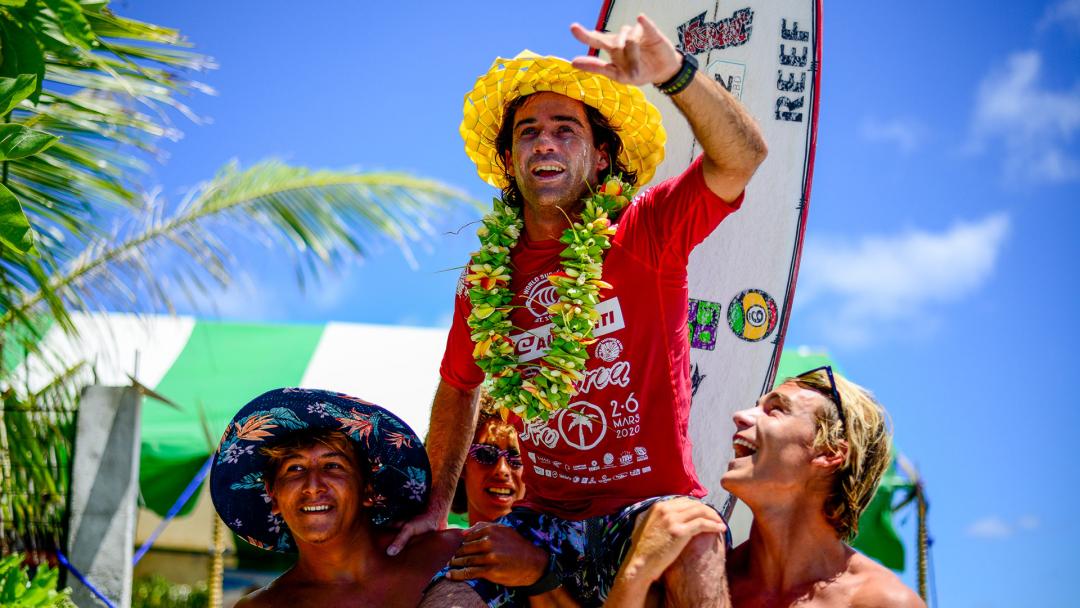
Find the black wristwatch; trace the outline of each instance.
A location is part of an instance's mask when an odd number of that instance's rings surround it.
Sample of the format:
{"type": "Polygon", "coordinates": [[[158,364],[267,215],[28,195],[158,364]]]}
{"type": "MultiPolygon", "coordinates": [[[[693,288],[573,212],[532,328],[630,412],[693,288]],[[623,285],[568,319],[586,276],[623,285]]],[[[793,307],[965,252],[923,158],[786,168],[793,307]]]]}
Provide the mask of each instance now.
{"type": "Polygon", "coordinates": [[[668,80],[662,83],[654,85],[664,94],[670,96],[677,94],[687,88],[692,81],[699,67],[698,62],[694,55],[684,52],[682,54],[683,58],[682,63],[678,72],[668,80]]]}
{"type": "Polygon", "coordinates": [[[527,597],[539,595],[549,592],[557,588],[561,585],[561,580],[556,563],[554,554],[549,554],[549,558],[547,566],[543,575],[535,582],[530,585],[517,588],[520,593],[527,597]]]}

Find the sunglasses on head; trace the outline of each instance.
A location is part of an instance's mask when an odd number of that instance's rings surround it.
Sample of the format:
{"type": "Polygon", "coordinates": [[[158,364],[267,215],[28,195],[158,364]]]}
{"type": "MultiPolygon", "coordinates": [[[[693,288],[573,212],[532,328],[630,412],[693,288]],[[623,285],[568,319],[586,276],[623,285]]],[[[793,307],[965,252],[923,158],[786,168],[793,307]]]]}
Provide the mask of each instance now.
{"type": "Polygon", "coordinates": [[[833,371],[830,365],[826,365],[801,373],[797,378],[811,375],[821,371],[825,371],[830,387],[830,397],[836,406],[839,418],[843,429],[846,429],[846,418],[840,395],[838,391],[834,376],[833,371]]]}
{"type": "Polygon", "coordinates": [[[479,443],[473,443],[469,450],[468,455],[478,463],[485,466],[492,466],[496,465],[501,457],[505,457],[509,467],[513,469],[519,469],[523,467],[523,463],[519,452],[515,450],[503,450],[494,445],[479,443]]]}

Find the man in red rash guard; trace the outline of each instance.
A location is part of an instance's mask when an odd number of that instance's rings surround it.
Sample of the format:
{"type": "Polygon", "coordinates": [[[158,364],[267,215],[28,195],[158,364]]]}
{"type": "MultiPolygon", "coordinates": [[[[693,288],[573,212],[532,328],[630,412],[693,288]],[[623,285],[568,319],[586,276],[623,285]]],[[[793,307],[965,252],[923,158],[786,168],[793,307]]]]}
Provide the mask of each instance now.
{"type": "MultiPolygon", "coordinates": [[[[572,62],[529,54],[497,61],[467,97],[462,136],[482,178],[503,189],[503,201],[519,212],[524,224],[510,252],[511,336],[521,374],[528,379],[551,344],[552,328],[548,307],[559,300],[549,276],[564,269],[561,237],[582,212],[583,198],[605,183],[601,176],[621,174],[624,182],[646,184],[662,159],[665,136],[658,112],[635,86],[655,82],[687,119],[704,152],[683,174],[645,190],[612,220],[611,246],[603,256],[603,281],[611,284],[598,302],[586,367],[568,409],[555,411],[548,420],[517,421],[528,492],[521,506],[501,521],[549,553],[546,569],[530,559],[531,574],[504,559],[505,569],[478,579],[468,573],[470,566],[489,565],[506,553],[487,532],[468,537],[450,566],[459,573],[435,584],[424,605],[439,605],[438,598],[455,605],[511,605],[563,595],[588,605],[603,602],[625,551],[636,516],[664,497],[706,495],[694,472],[687,429],[691,396],[689,373],[687,262],[690,251],[743,202],[744,188],[767,152],[755,121],[734,97],[704,74],[642,15],[633,26],[607,34],[570,26],[577,40],[608,52],[612,61],[580,56],[572,62]]],[[[442,527],[475,424],[477,388],[486,376],[474,359],[475,345],[466,320],[473,308],[463,276],[433,407],[427,447],[433,466],[433,492],[428,512],[407,523],[389,550],[399,550],[413,534],[442,527]]],[[[667,602],[690,605],[719,605],[726,600],[723,580],[700,575],[724,571],[721,522],[688,544],[663,579],[667,602]]]]}

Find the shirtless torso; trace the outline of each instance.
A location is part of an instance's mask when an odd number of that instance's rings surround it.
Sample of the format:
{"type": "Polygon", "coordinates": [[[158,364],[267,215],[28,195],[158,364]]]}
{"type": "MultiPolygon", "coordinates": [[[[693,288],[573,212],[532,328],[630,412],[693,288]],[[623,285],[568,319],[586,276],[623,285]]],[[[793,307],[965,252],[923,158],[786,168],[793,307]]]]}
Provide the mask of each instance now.
{"type": "Polygon", "coordinates": [[[801,608],[848,607],[856,608],[905,607],[925,606],[920,599],[891,572],[879,564],[847,546],[846,557],[841,568],[835,569],[832,574],[814,578],[808,582],[764,580],[752,565],[750,543],[745,543],[732,551],[728,559],[727,566],[730,596],[733,608],[783,608],[797,606],[801,608]]]}
{"type": "Polygon", "coordinates": [[[299,564],[263,588],[247,596],[236,604],[236,608],[297,608],[303,606],[344,608],[363,607],[413,608],[419,604],[423,592],[434,574],[447,563],[461,542],[462,530],[446,530],[414,538],[398,556],[388,558],[383,551],[393,537],[380,538],[379,545],[384,549],[372,555],[368,563],[354,575],[345,574],[334,580],[313,577],[299,564]]]}

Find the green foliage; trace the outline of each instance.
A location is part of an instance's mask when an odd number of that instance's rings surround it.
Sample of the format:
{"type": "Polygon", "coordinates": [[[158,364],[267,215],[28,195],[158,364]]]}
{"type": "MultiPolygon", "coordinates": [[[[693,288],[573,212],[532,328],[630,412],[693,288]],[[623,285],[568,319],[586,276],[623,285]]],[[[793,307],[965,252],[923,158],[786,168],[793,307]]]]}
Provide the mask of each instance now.
{"type": "Polygon", "coordinates": [[[19,22],[0,20],[0,74],[9,75],[29,74],[36,78],[35,89],[28,99],[35,104],[39,101],[45,70],[44,56],[41,47],[35,38],[31,28],[19,22]]]}
{"type": "Polygon", "coordinates": [[[13,160],[37,154],[55,143],[58,139],[57,137],[46,133],[14,124],[0,125],[0,160],[13,160]]]}
{"type": "Polygon", "coordinates": [[[209,284],[226,286],[235,262],[222,235],[280,244],[294,254],[299,281],[350,258],[364,255],[372,239],[388,239],[408,255],[408,242],[431,232],[427,219],[464,194],[439,183],[401,174],[311,170],[270,160],[245,169],[232,163],[178,204],[146,196],[144,161],[159,155],[158,142],[180,135],[168,117],[179,115],[198,120],[179,98],[210,89],[191,79],[196,72],[214,67],[212,60],[191,51],[177,30],[120,17],[111,11],[107,0],[0,0],[0,363],[4,405],[0,412],[0,525],[7,543],[11,532],[28,549],[57,543],[67,484],[72,413],[80,388],[92,379],[90,367],[39,352],[44,327],[55,326],[76,337],[72,311],[174,310],[173,298],[184,295],[194,304],[209,284]],[[44,390],[22,385],[12,374],[13,352],[47,365],[55,380],[44,390]]]}
{"type": "Polygon", "coordinates": [[[209,605],[209,596],[206,582],[200,582],[193,585],[175,584],[158,575],[147,576],[134,579],[132,591],[132,608],[203,608],[209,605]]]}
{"type": "MultiPolygon", "coordinates": [[[[7,311],[28,291],[38,291],[92,240],[101,236],[102,214],[140,207],[144,159],[159,153],[156,144],[163,137],[175,137],[177,132],[168,119],[170,109],[194,117],[177,98],[204,87],[191,80],[191,72],[214,66],[206,57],[190,52],[177,31],[120,17],[111,12],[107,1],[37,0],[32,2],[0,1],[0,121],[25,129],[0,159],[0,186],[6,190],[0,223],[21,231],[22,239],[0,239],[0,310],[7,311]]],[[[70,329],[69,311],[79,305],[46,291],[41,299],[48,315],[70,329]]],[[[23,316],[11,320],[26,325],[33,320],[23,316]]]]}
{"type": "Polygon", "coordinates": [[[81,364],[56,374],[54,382],[40,391],[21,398],[10,388],[3,393],[0,426],[7,447],[0,484],[0,520],[5,521],[4,535],[16,540],[27,550],[51,550],[62,541],[66,517],[66,501],[69,483],[75,418],[74,406],[75,396],[70,380],[81,370],[81,364]]]}
{"type": "Polygon", "coordinates": [[[70,590],[56,591],[59,570],[46,566],[38,566],[32,579],[28,573],[28,569],[23,565],[24,557],[20,554],[13,554],[0,560],[0,606],[15,608],[42,608],[49,607],[64,608],[75,607],[69,599],[70,590]]]}
{"type": "Polygon", "coordinates": [[[30,96],[35,91],[37,79],[36,76],[28,74],[20,74],[13,78],[0,77],[0,114],[6,114],[22,101],[30,96]]]}
{"type": "Polygon", "coordinates": [[[19,201],[8,188],[0,184],[0,245],[16,252],[26,254],[30,252],[33,247],[33,238],[31,228],[28,220],[19,201]]]}

